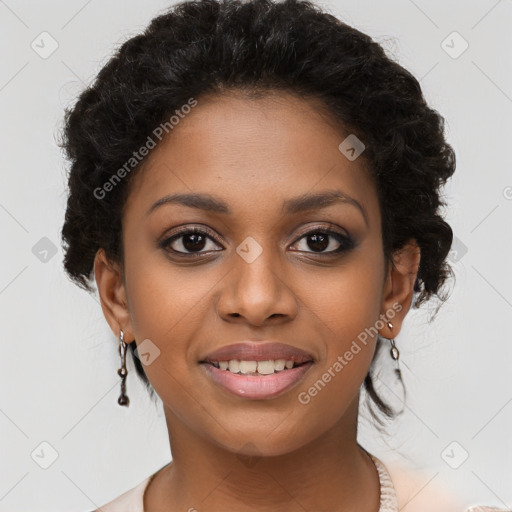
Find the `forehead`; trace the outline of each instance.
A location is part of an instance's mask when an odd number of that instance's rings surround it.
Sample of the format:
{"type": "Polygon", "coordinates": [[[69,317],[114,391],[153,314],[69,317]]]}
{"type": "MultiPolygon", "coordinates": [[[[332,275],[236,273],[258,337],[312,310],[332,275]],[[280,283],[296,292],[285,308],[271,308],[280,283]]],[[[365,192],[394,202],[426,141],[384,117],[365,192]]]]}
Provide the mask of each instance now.
{"type": "Polygon", "coordinates": [[[375,208],[376,196],[375,186],[362,157],[351,161],[340,151],[339,145],[350,134],[327,113],[318,99],[305,100],[284,92],[278,92],[255,98],[250,98],[241,94],[233,93],[199,98],[195,107],[187,114],[183,114],[166,137],[152,150],[142,168],[134,177],[126,208],[139,214],[147,211],[155,201],[167,194],[178,192],[204,192],[222,197],[231,203],[266,200],[281,205],[284,198],[315,191],[336,188],[356,198],[370,210],[375,208]]]}

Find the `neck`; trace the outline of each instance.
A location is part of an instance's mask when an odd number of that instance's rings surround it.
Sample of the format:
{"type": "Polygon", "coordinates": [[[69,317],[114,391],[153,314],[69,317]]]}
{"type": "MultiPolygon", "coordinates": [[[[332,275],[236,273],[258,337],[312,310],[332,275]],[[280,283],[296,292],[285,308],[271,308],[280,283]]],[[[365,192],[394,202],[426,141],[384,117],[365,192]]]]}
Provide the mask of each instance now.
{"type": "Polygon", "coordinates": [[[146,491],[144,510],[150,512],[169,509],[199,511],[237,510],[241,512],[268,511],[296,512],[307,510],[331,510],[379,512],[380,487],[377,470],[366,452],[357,443],[357,401],[335,426],[299,449],[280,455],[263,457],[252,454],[249,446],[241,453],[234,453],[198,435],[181,422],[172,412],[164,407],[173,456],[172,463],[161,470],[146,491]]]}

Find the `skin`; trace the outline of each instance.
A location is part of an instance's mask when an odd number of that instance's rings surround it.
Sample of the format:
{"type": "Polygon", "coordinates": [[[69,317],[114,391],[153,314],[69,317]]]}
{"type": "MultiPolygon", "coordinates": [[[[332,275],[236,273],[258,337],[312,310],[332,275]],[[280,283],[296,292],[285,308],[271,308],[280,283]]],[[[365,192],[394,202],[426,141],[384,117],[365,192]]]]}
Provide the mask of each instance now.
{"type": "Polygon", "coordinates": [[[160,470],[145,492],[145,511],[179,510],[216,511],[274,511],[293,512],[334,510],[378,512],[379,486],[377,468],[356,441],[359,391],[373,356],[377,337],[370,337],[360,351],[306,406],[296,396],[311,387],[350,347],[359,334],[399,303],[403,308],[392,317],[392,330],[385,324],[378,332],[385,338],[397,337],[411,303],[421,253],[413,240],[393,256],[395,265],[387,265],[383,254],[380,212],[375,184],[366,169],[363,155],[351,162],[337,149],[348,133],[322,113],[321,105],[280,91],[255,100],[234,93],[198,98],[198,105],[158,144],[133,180],[123,214],[124,268],[108,260],[102,248],[96,255],[94,270],[104,314],[116,337],[123,328],[126,342],[149,340],[160,349],[160,355],[144,370],[163,403],[174,462],[160,470]],[[199,361],[212,350],[246,339],[281,341],[310,352],[316,361],[295,387],[273,399],[251,400],[230,395],[210,380],[199,361]],[[345,201],[293,214],[283,214],[283,202],[296,196],[339,189],[359,202],[365,213],[345,201]],[[169,193],[208,193],[226,202],[233,213],[215,213],[177,204],[167,204],[146,215],[152,204],[169,193]],[[172,256],[171,248],[186,253],[185,237],[175,239],[167,249],[158,245],[184,226],[208,227],[216,238],[206,238],[201,258],[172,256]],[[330,228],[353,238],[354,248],[334,255],[324,254],[341,246],[332,235],[323,251],[304,236],[330,228]],[[248,236],[256,240],[263,252],[250,264],[235,251],[248,236]]]}

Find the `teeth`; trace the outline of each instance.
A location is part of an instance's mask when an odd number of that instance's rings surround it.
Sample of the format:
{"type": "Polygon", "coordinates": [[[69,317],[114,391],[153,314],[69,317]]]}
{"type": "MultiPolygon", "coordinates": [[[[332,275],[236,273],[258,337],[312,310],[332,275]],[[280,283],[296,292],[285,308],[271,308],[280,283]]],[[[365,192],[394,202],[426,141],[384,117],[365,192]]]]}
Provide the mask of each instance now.
{"type": "Polygon", "coordinates": [[[239,365],[240,364],[238,360],[230,360],[228,364],[229,364],[229,371],[233,373],[239,373],[240,370],[239,365]]]}
{"type": "Polygon", "coordinates": [[[244,374],[256,372],[257,368],[257,362],[255,361],[240,361],[239,365],[239,369],[242,374],[244,374]]]}
{"type": "Polygon", "coordinates": [[[287,369],[292,369],[295,361],[282,359],[275,360],[253,361],[238,360],[232,359],[234,360],[214,362],[214,365],[222,370],[226,370],[235,373],[268,375],[287,369]]]}
{"type": "Polygon", "coordinates": [[[273,374],[275,369],[275,365],[274,361],[270,360],[266,361],[259,361],[257,367],[257,372],[264,375],[271,374],[273,374]]]}
{"type": "Polygon", "coordinates": [[[275,361],[275,369],[276,371],[280,371],[284,370],[286,364],[286,360],[282,359],[280,359],[275,361]]]}

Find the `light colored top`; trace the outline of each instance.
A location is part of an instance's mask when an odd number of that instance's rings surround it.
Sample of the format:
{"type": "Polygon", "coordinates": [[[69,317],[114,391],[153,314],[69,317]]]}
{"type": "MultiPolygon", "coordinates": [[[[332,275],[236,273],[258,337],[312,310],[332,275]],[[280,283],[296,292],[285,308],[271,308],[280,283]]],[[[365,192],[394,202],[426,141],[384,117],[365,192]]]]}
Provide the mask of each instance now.
{"type": "MultiPolygon", "coordinates": [[[[93,512],[144,512],[144,493],[152,479],[154,478],[157,472],[155,472],[139,484],[93,512]]],[[[400,512],[399,502],[393,481],[388,470],[381,460],[372,454],[369,454],[375,465],[378,472],[380,484],[380,503],[379,512],[400,512]]],[[[407,509],[411,512],[427,510],[435,510],[441,512],[441,509],[452,512],[464,512],[461,508],[455,509],[448,505],[450,508],[442,508],[443,504],[439,501],[431,501],[424,510],[421,505],[416,510],[414,507],[407,509]]],[[[465,510],[465,512],[512,512],[506,509],[484,506],[474,506],[465,510]]]]}

